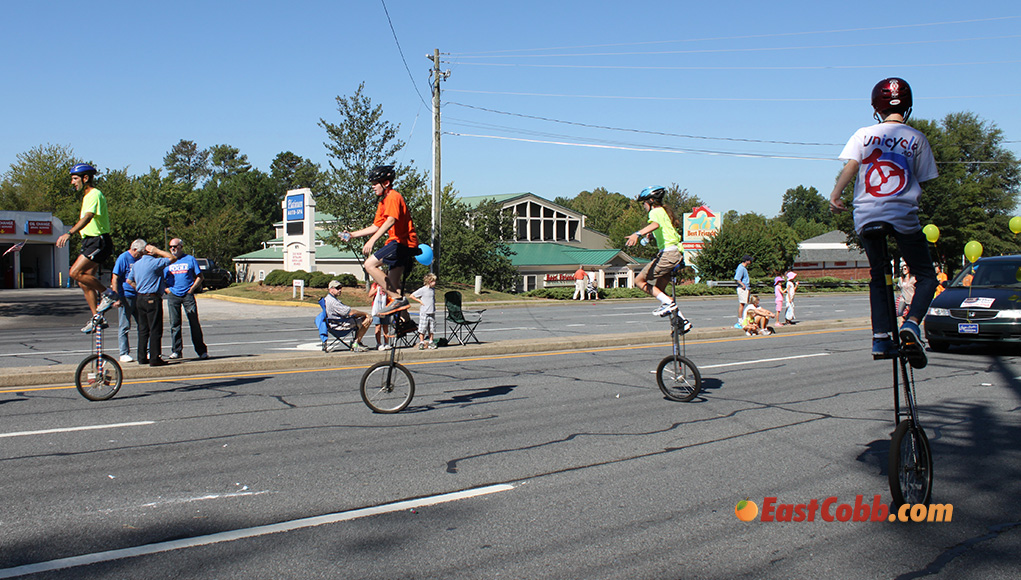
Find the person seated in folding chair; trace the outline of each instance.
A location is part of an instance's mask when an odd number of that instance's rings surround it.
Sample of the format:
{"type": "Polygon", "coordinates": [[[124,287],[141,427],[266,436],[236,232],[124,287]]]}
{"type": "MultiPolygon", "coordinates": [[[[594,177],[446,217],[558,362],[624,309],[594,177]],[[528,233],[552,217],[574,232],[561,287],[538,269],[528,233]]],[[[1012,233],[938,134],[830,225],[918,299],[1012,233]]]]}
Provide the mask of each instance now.
{"type": "Polygon", "coordinates": [[[399,321],[404,320],[404,326],[409,326],[410,316],[407,312],[408,301],[404,294],[403,275],[411,270],[414,258],[421,252],[409,209],[402,195],[392,187],[396,174],[393,165],[379,165],[369,172],[368,179],[379,201],[372,225],[352,232],[345,231],[340,234],[341,240],[348,241],[354,238],[369,236],[362,249],[363,254],[367,257],[364,263],[365,271],[387,294],[391,301],[380,315],[398,312],[398,319],[394,322],[400,331],[402,327],[399,321]],[[382,236],[387,236],[384,246],[373,254],[372,249],[382,236]],[[382,271],[385,264],[387,271],[382,271]]]}
{"type": "Polygon", "coordinates": [[[328,294],[319,302],[323,307],[323,311],[316,319],[320,329],[320,336],[323,341],[323,350],[327,351],[329,346],[328,342],[329,336],[346,345],[354,352],[362,352],[370,350],[360,342],[371,324],[371,317],[366,313],[343,304],[340,299],[341,289],[341,282],[332,279],[328,287],[328,294]],[[353,331],[355,339],[350,343],[346,340],[353,331]]]}

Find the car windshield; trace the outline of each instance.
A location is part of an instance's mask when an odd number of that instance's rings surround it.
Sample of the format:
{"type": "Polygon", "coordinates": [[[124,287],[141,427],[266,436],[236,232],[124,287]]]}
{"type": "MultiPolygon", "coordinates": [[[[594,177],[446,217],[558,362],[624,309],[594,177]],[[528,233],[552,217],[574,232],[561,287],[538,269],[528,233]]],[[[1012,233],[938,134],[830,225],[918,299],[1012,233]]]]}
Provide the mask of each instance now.
{"type": "Polygon", "coordinates": [[[968,266],[953,281],[950,287],[1016,287],[1021,288],[1021,260],[1012,260],[1008,261],[979,261],[968,266]]]}

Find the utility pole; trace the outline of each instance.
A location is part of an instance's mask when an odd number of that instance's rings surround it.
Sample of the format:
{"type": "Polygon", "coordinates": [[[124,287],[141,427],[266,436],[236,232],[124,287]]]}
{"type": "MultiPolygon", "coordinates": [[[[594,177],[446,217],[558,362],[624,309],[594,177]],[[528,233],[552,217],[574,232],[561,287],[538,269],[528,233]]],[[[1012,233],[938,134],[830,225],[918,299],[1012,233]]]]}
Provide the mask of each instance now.
{"type": "Polygon", "coordinates": [[[439,260],[441,249],[440,233],[441,229],[441,130],[440,103],[440,82],[450,76],[450,71],[440,72],[440,54],[438,49],[434,49],[434,54],[425,56],[433,61],[432,75],[433,139],[432,217],[431,241],[433,252],[433,259],[431,267],[431,272],[439,276],[439,260]]]}

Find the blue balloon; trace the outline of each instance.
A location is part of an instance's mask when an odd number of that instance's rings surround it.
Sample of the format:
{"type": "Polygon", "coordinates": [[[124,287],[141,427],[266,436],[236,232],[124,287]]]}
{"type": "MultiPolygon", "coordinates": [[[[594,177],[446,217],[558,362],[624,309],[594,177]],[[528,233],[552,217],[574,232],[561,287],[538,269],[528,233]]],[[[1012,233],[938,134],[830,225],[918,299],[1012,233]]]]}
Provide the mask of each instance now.
{"type": "Polygon", "coordinates": [[[433,252],[432,248],[428,245],[424,244],[420,244],[418,247],[422,252],[416,256],[416,260],[423,265],[428,266],[432,263],[433,259],[433,252]]]}

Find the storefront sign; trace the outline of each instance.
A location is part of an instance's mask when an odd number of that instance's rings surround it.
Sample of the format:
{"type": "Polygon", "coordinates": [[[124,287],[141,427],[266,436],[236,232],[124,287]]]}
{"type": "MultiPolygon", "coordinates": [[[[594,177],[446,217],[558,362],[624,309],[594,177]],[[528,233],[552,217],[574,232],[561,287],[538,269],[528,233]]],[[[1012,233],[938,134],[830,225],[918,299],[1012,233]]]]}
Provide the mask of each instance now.
{"type": "Polygon", "coordinates": [[[573,272],[569,274],[546,274],[544,278],[545,282],[569,282],[573,283],[575,280],[573,272]]]}
{"type": "Polygon", "coordinates": [[[304,194],[298,194],[296,195],[291,195],[286,197],[286,212],[285,219],[288,221],[299,221],[304,219],[304,194]]]}
{"type": "Polygon", "coordinates": [[[12,234],[16,233],[16,225],[14,220],[0,220],[0,234],[12,234]]]}
{"type": "Polygon", "coordinates": [[[27,221],[25,227],[25,233],[31,235],[52,235],[52,222],[48,221],[27,221]]]}
{"type": "Polygon", "coordinates": [[[719,231],[721,218],[710,211],[709,207],[700,206],[693,209],[691,213],[683,218],[684,232],[682,246],[684,260],[686,264],[692,264],[695,256],[702,249],[705,239],[716,235],[719,231]]]}

